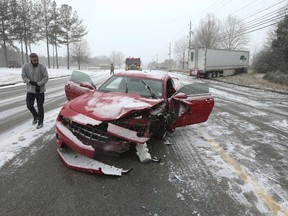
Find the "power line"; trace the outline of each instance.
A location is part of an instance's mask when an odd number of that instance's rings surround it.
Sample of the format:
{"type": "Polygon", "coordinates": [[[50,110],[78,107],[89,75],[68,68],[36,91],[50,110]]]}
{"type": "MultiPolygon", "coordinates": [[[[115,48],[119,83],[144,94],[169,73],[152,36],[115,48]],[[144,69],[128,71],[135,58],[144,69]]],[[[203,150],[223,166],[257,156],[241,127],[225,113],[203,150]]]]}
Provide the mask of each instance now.
{"type": "Polygon", "coordinates": [[[255,14],[247,15],[249,16],[242,19],[244,20],[249,19],[249,18],[254,16],[267,10],[272,8],[273,7],[282,3],[286,1],[284,0],[282,0],[278,2],[268,6],[268,7],[265,8],[261,10],[254,13],[255,14]]]}
{"type": "MultiPolygon", "coordinates": [[[[258,0],[257,0],[255,1],[254,1],[246,5],[238,10],[233,12],[234,13],[228,14],[231,15],[233,14],[233,15],[239,12],[248,7],[252,5],[253,4],[257,3],[258,0]]],[[[250,7],[250,8],[251,8],[252,7],[250,7]]]]}
{"type": "Polygon", "coordinates": [[[261,18],[255,19],[248,24],[245,28],[245,33],[244,33],[241,35],[245,34],[260,30],[262,29],[276,24],[282,19],[286,16],[287,12],[287,7],[282,7],[282,8],[275,10],[273,14],[271,15],[268,13],[262,16],[261,18]]]}
{"type": "Polygon", "coordinates": [[[268,27],[271,26],[278,24],[280,22],[274,22],[274,23],[260,27],[250,31],[244,32],[243,34],[239,34],[240,36],[246,34],[254,32],[268,27]]]}
{"type": "MultiPolygon", "coordinates": [[[[218,1],[209,6],[201,12],[199,13],[201,14],[197,15],[197,17],[201,17],[201,15],[205,13],[207,11],[216,7],[218,6],[216,5],[219,5],[226,0],[218,0],[218,1]]],[[[189,26],[189,24],[186,24],[184,28],[183,26],[183,29],[176,34],[178,35],[176,35],[171,39],[176,39],[174,38],[178,37],[179,34],[187,30],[187,26],[189,26]]]]}
{"type": "Polygon", "coordinates": [[[279,23],[279,20],[285,17],[285,15],[278,14],[280,15],[277,15],[273,17],[266,19],[261,20],[258,22],[245,27],[245,30],[254,29],[252,28],[258,27],[262,25],[264,25],[268,23],[275,22],[277,19],[279,23]]]}
{"type": "MultiPolygon", "coordinates": [[[[284,18],[285,17],[285,13],[287,10],[287,6],[284,6],[279,9],[279,8],[272,11],[270,10],[272,9],[279,5],[284,3],[284,2],[288,0],[282,0],[275,2],[275,0],[272,4],[270,1],[268,5],[267,3],[264,8],[253,11],[240,21],[239,22],[247,21],[245,26],[238,33],[238,37],[239,36],[257,31],[279,23],[279,20],[284,18]],[[264,14],[263,16],[263,12],[267,12],[264,14]],[[257,16],[257,15],[262,15],[258,17],[257,16]],[[249,18],[253,18],[252,20],[249,18]]],[[[201,17],[205,12],[211,12],[216,11],[224,7],[228,2],[225,2],[225,0],[218,0],[197,15],[193,17],[194,21],[197,17],[201,17]]],[[[239,12],[248,7],[253,8],[250,6],[254,4],[259,0],[255,0],[257,1],[250,2],[235,12],[230,13],[229,15],[232,15],[239,12]]],[[[187,25],[186,24],[185,29],[187,29],[187,25]]],[[[264,1],[261,1],[261,5],[262,3],[264,1]]]]}
{"type": "Polygon", "coordinates": [[[263,16],[257,17],[258,18],[252,20],[245,24],[248,25],[252,24],[262,19],[268,19],[270,17],[274,17],[276,13],[276,15],[278,15],[282,12],[286,12],[284,11],[287,10],[287,7],[285,6],[279,9],[273,10],[275,11],[270,12],[267,14],[261,15],[263,16]]]}
{"type": "MultiPolygon", "coordinates": [[[[226,0],[219,0],[213,4],[209,6],[207,6],[209,7],[205,9],[201,12],[200,13],[200,14],[196,16],[200,18],[202,15],[203,14],[207,11],[212,10],[214,8],[215,8],[223,2],[226,0]]],[[[194,18],[195,20],[196,18],[197,17],[194,18]]],[[[193,18],[191,19],[193,20],[193,18]]]]}

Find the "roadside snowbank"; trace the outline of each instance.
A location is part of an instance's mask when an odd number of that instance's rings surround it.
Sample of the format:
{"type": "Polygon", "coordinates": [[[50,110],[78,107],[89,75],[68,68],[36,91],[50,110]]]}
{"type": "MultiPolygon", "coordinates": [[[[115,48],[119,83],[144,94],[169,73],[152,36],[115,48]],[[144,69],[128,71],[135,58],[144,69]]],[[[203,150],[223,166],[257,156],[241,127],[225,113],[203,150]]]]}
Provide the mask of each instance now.
{"type": "MultiPolygon", "coordinates": [[[[0,87],[3,86],[7,85],[23,83],[23,81],[21,77],[22,68],[0,68],[0,87]]],[[[48,69],[49,78],[52,78],[66,76],[72,75],[71,74],[73,70],[61,69],[48,69]]]]}

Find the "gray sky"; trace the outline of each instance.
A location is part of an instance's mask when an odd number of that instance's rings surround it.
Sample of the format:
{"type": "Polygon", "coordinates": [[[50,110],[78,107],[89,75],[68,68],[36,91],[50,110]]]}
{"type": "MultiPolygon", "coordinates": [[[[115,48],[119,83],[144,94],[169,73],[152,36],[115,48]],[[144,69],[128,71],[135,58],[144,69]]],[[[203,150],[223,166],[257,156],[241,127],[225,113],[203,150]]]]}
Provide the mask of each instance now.
{"type": "MultiPolygon", "coordinates": [[[[182,37],[188,36],[189,30],[189,22],[192,21],[192,28],[194,28],[199,24],[199,20],[204,17],[209,13],[213,14],[222,21],[230,14],[243,19],[247,22],[260,17],[281,7],[287,5],[288,0],[187,0],[100,0],[55,0],[59,8],[63,3],[72,6],[73,11],[77,11],[79,18],[83,19],[83,23],[87,27],[88,33],[85,38],[89,45],[91,57],[102,55],[108,55],[113,51],[121,52],[127,57],[141,57],[144,65],[152,61],[156,61],[161,62],[168,58],[169,48],[169,44],[171,41],[173,59],[173,44],[182,37]],[[272,6],[274,4],[278,5],[272,6]]],[[[259,49],[266,36],[269,28],[264,29],[249,34],[251,42],[248,49],[253,53],[255,49],[259,49]]],[[[33,49],[40,54],[46,55],[45,46],[34,46],[33,49]]],[[[65,48],[60,50],[60,55],[66,56],[65,48]]]]}

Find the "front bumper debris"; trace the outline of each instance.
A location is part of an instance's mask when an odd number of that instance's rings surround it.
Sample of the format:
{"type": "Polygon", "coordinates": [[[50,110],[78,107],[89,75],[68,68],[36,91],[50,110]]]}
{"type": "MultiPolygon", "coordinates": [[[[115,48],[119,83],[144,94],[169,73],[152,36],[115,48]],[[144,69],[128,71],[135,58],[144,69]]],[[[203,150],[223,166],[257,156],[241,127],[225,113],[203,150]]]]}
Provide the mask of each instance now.
{"type": "Polygon", "coordinates": [[[112,175],[116,176],[120,176],[125,173],[129,172],[132,169],[126,170],[108,165],[90,158],[84,156],[76,152],[75,152],[68,148],[58,148],[57,150],[60,157],[64,163],[67,167],[76,170],[81,171],[98,174],[112,175]]]}

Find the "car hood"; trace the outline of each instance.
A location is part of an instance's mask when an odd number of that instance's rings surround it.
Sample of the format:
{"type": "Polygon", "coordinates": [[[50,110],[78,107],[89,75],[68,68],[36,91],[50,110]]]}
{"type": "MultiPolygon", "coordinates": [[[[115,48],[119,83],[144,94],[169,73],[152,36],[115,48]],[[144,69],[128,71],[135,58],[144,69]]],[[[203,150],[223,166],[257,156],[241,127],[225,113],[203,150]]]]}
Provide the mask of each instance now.
{"type": "Polygon", "coordinates": [[[162,102],[164,99],[159,99],[145,98],[138,96],[140,95],[114,92],[105,93],[96,91],[94,92],[88,93],[76,98],[70,102],[70,108],[77,112],[90,117],[97,120],[101,121],[114,120],[126,115],[139,111],[139,110],[148,109],[162,102]]]}

